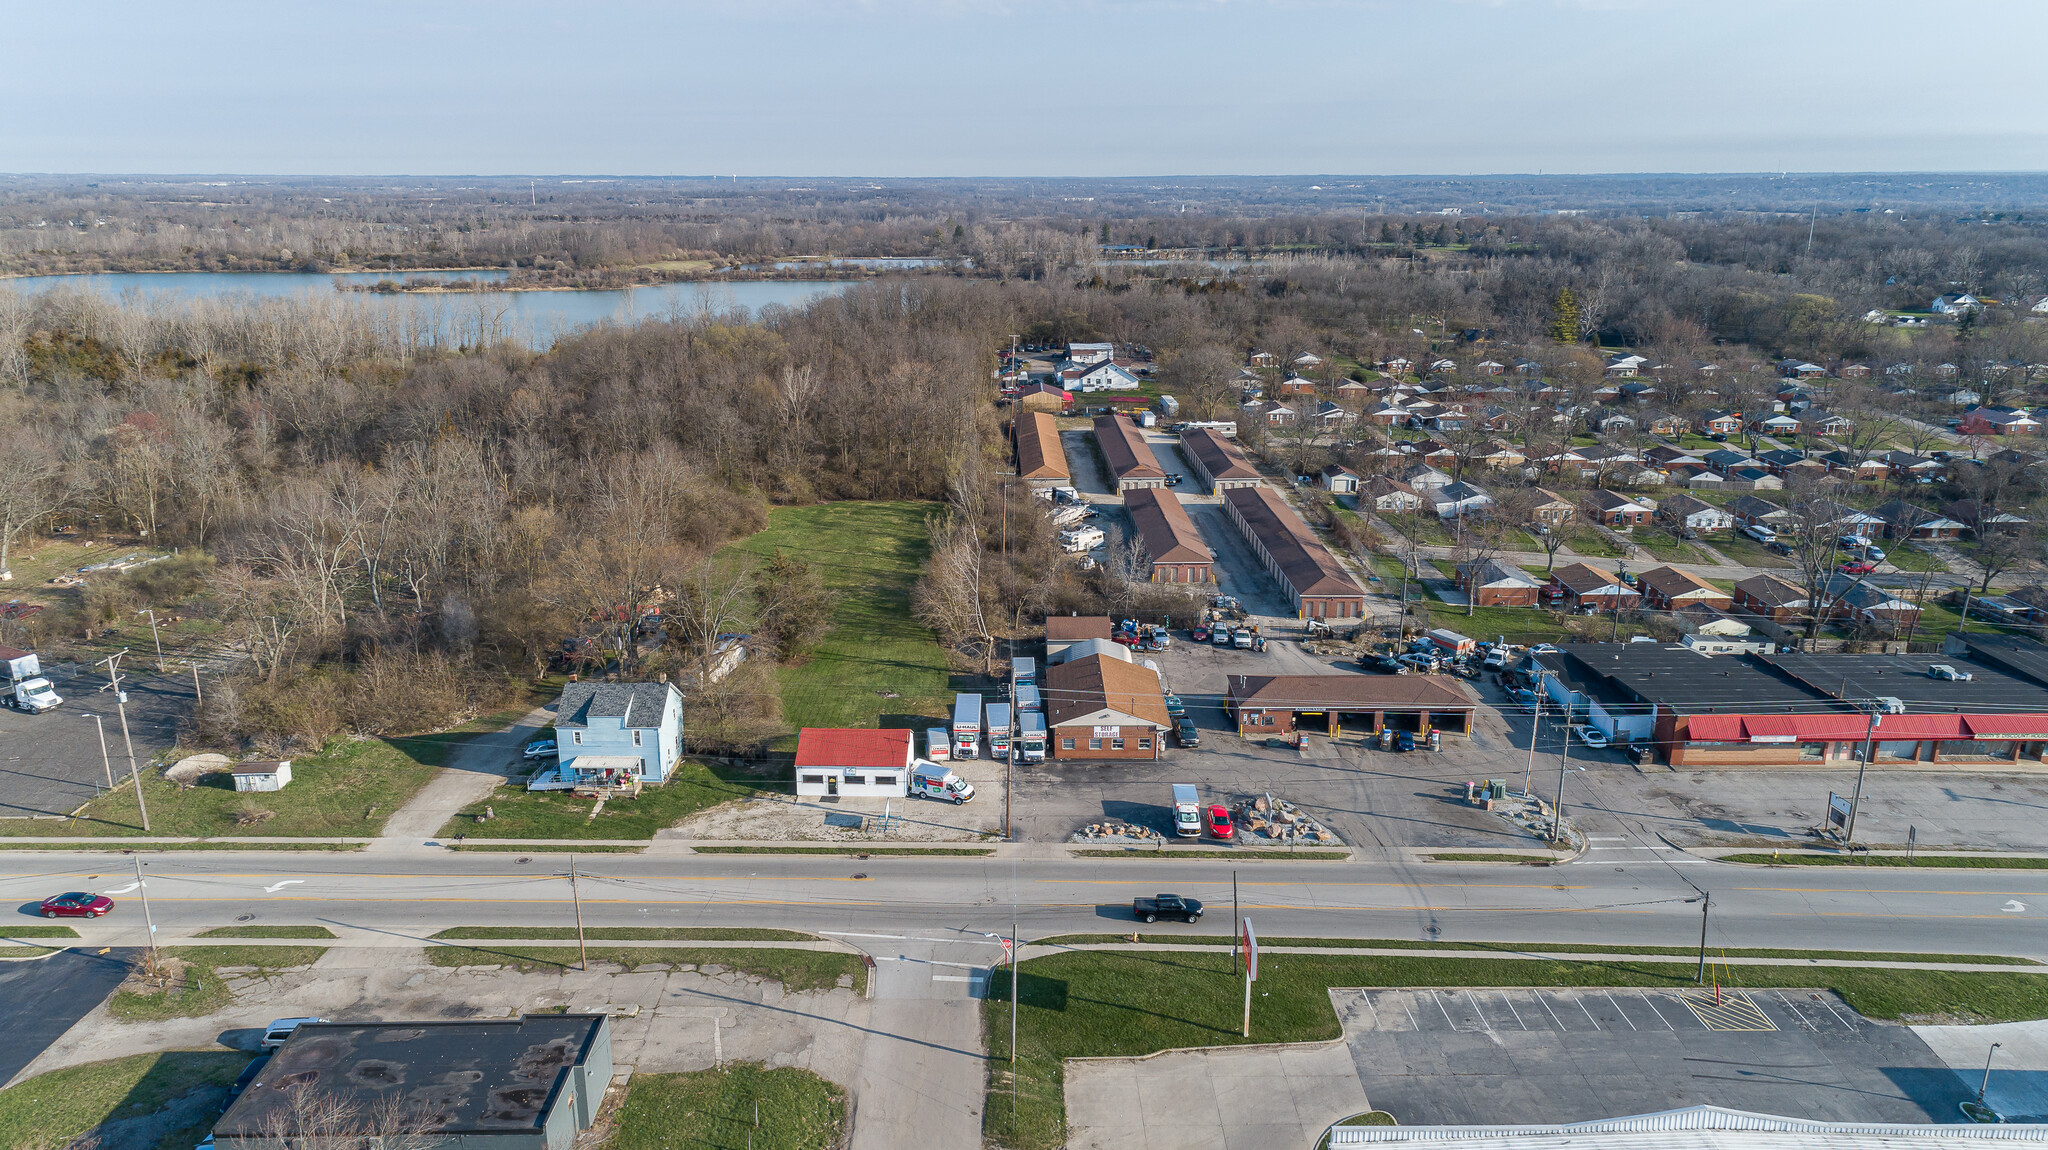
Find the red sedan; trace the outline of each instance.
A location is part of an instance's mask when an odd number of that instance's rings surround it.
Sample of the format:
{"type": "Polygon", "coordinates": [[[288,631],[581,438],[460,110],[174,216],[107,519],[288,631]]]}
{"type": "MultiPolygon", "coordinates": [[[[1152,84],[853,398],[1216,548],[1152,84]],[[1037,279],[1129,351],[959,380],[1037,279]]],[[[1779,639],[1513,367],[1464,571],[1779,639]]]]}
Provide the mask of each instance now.
{"type": "Polygon", "coordinates": [[[45,918],[66,917],[80,917],[97,918],[109,912],[114,905],[112,900],[106,896],[85,892],[70,892],[44,900],[40,907],[40,912],[45,918]]]}
{"type": "Polygon", "coordinates": [[[1852,562],[1846,562],[1840,565],[1840,571],[1845,574],[1854,575],[1867,575],[1873,573],[1876,569],[1877,564],[1867,560],[1852,562]]]}
{"type": "Polygon", "coordinates": [[[1208,831],[1211,837],[1220,840],[1231,840],[1234,830],[1230,814],[1227,808],[1221,805],[1212,805],[1207,812],[1208,831]]]}

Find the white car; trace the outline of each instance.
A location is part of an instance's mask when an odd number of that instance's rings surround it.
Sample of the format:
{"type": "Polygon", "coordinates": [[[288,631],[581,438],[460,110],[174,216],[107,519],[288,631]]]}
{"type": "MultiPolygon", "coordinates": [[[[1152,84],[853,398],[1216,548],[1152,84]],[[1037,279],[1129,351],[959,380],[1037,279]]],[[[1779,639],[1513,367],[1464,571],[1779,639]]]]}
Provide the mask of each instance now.
{"type": "Polygon", "coordinates": [[[260,1041],[261,1049],[273,1050],[284,1044],[300,1025],[308,1023],[327,1023],[328,1019],[316,1017],[300,1017],[274,1020],[270,1023],[260,1041]]]}
{"type": "Polygon", "coordinates": [[[1606,735],[1598,728],[1590,725],[1578,725],[1573,727],[1572,731],[1585,746],[1597,749],[1609,747],[1609,741],[1606,735]]]}
{"type": "Polygon", "coordinates": [[[531,742],[524,748],[523,757],[528,760],[558,757],[558,748],[557,741],[552,737],[531,742]]]}

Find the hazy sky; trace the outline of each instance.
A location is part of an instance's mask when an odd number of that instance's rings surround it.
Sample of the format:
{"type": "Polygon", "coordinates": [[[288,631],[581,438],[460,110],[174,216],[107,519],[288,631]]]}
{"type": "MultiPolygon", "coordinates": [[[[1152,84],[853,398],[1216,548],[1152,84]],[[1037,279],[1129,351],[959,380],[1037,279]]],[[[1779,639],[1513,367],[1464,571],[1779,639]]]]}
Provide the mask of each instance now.
{"type": "Polygon", "coordinates": [[[1960,7],[1899,0],[1091,0],[682,0],[673,4],[552,0],[306,0],[48,3],[13,0],[5,10],[9,48],[0,78],[0,170],[20,172],[878,175],[1072,175],[2048,169],[2048,107],[2040,80],[2048,0],[1978,0],[1960,7]]]}

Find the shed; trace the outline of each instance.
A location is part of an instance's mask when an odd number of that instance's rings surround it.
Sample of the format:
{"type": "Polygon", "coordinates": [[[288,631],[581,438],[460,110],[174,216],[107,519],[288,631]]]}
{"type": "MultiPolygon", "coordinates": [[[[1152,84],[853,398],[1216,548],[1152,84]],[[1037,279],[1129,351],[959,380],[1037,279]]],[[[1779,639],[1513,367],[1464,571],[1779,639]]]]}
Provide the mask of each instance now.
{"type": "Polygon", "coordinates": [[[280,790],[290,782],[292,777],[292,763],[288,760],[275,761],[250,761],[235,766],[232,771],[234,788],[237,792],[267,792],[280,790]]]}

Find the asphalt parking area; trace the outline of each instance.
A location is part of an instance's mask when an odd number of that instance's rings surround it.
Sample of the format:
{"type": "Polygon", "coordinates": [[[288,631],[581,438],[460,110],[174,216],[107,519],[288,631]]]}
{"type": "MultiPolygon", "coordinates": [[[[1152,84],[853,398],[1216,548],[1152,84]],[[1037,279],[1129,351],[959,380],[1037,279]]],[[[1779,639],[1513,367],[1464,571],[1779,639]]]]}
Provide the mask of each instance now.
{"type": "MultiPolygon", "coordinates": [[[[115,781],[124,780],[129,765],[113,693],[100,691],[104,678],[90,671],[65,666],[46,672],[65,703],[54,710],[32,715],[0,707],[0,832],[4,832],[6,818],[67,815],[105,790],[109,759],[115,781]],[[108,760],[103,760],[95,714],[104,722],[108,760]]],[[[127,717],[137,762],[146,765],[152,755],[173,743],[179,726],[191,712],[194,697],[191,677],[153,675],[138,668],[124,671],[123,685],[128,695],[127,717]]]]}
{"type": "Polygon", "coordinates": [[[5,1085],[78,1021],[105,1000],[126,976],[135,952],[124,947],[103,955],[72,948],[45,959],[0,963],[0,1030],[10,1037],[0,1053],[0,1087],[5,1085]]]}
{"type": "Polygon", "coordinates": [[[1912,1029],[1865,1020],[1828,990],[1707,990],[1461,988],[1332,990],[1359,1074],[1371,1103],[1406,1125],[1564,1123],[1649,1113],[1700,1104],[1825,1121],[1945,1124],[1959,1121],[1958,1105],[1973,1093],[1912,1029]]]}

